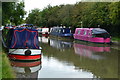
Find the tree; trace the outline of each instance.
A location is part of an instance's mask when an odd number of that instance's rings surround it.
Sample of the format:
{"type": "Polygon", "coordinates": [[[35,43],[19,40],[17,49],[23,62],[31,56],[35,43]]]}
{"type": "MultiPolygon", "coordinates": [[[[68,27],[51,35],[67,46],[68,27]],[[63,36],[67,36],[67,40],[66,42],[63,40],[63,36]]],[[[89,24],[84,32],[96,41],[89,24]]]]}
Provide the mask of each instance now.
{"type": "Polygon", "coordinates": [[[17,3],[13,2],[3,2],[2,5],[2,25],[9,24],[10,24],[11,21],[13,25],[14,24],[17,25],[22,23],[24,16],[26,13],[26,11],[24,11],[24,6],[25,8],[24,3],[24,2],[17,3]]]}
{"type": "Polygon", "coordinates": [[[32,10],[31,13],[29,13],[28,17],[26,19],[26,23],[33,24],[39,26],[40,24],[41,16],[40,18],[41,14],[40,16],[40,10],[36,8],[37,9],[32,10]]]}

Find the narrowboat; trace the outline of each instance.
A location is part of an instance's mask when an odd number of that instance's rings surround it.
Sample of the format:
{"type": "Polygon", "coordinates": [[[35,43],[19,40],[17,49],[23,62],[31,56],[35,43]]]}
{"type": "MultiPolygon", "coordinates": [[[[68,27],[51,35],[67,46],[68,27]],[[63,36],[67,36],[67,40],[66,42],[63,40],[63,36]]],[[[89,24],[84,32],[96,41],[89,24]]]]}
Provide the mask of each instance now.
{"type": "Polygon", "coordinates": [[[49,28],[44,27],[42,28],[37,28],[39,34],[43,36],[48,36],[49,34],[49,28]]]}
{"type": "Polygon", "coordinates": [[[37,60],[41,58],[41,47],[39,47],[38,35],[38,31],[32,27],[18,27],[20,28],[9,29],[9,30],[7,29],[3,30],[2,39],[4,46],[5,47],[6,47],[8,51],[8,55],[11,59],[16,60],[37,60]]]}
{"type": "Polygon", "coordinates": [[[74,39],[85,41],[96,43],[110,43],[111,41],[111,39],[109,34],[105,29],[97,28],[76,28],[74,35],[74,39]]]}
{"type": "Polygon", "coordinates": [[[72,37],[74,35],[71,33],[71,29],[69,28],[57,27],[53,27],[52,29],[51,27],[50,35],[61,37],[72,37]]]}

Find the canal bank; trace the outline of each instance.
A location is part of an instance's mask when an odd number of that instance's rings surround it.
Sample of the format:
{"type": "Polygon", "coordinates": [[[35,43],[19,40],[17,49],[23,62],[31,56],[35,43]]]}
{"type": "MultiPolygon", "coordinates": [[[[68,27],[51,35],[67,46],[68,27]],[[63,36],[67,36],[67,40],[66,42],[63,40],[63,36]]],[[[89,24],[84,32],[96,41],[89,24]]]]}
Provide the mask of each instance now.
{"type": "Polygon", "coordinates": [[[4,47],[3,49],[1,37],[2,32],[0,30],[0,68],[1,70],[0,75],[0,79],[7,78],[16,78],[15,75],[15,74],[10,64],[10,62],[8,58],[6,53],[6,49],[4,47]]]}
{"type": "Polygon", "coordinates": [[[113,46],[114,45],[116,45],[120,46],[120,41],[112,41],[113,46]]]}
{"type": "Polygon", "coordinates": [[[4,51],[3,53],[2,51],[2,78],[16,78],[15,75],[15,74],[11,66],[7,56],[4,51]]]}
{"type": "Polygon", "coordinates": [[[111,41],[113,45],[117,45],[120,46],[120,38],[118,37],[113,37],[111,41]]]}

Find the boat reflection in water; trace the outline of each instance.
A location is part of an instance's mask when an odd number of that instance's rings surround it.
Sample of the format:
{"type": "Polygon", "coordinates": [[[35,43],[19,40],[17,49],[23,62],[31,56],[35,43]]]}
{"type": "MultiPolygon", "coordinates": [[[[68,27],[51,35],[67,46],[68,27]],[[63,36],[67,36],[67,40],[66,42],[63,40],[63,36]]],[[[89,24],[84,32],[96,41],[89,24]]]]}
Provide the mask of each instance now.
{"type": "Polygon", "coordinates": [[[55,39],[50,39],[50,46],[52,46],[54,48],[61,49],[59,50],[64,50],[64,49],[72,47],[72,42],[66,41],[55,39]]]}
{"type": "Polygon", "coordinates": [[[45,36],[42,37],[38,37],[39,42],[46,43],[50,42],[49,41],[49,37],[43,37],[45,36]]]}
{"type": "Polygon", "coordinates": [[[88,45],[76,43],[74,43],[74,46],[75,54],[79,54],[78,55],[87,57],[93,59],[97,60],[106,58],[100,55],[94,53],[101,52],[110,52],[110,47],[105,47],[97,46],[89,45],[91,46],[88,45]]]}
{"type": "MultiPolygon", "coordinates": [[[[62,51],[61,52],[60,46],[58,49],[56,46],[61,43],[58,40],[50,39],[51,44],[47,44],[43,43],[43,45],[41,47],[43,48],[42,52],[43,54],[43,58],[41,58],[45,61],[42,64],[43,68],[39,72],[38,78],[94,78],[92,79],[97,78],[118,78],[118,60],[119,62],[118,55],[118,51],[112,48],[108,45],[99,44],[95,44],[80,42],[79,43],[75,42],[72,47],[64,47],[64,51],[62,51]]],[[[61,49],[63,50],[63,48],[61,49]]]]}
{"type": "Polygon", "coordinates": [[[11,63],[11,65],[13,69],[16,74],[16,78],[37,78],[38,76],[38,72],[41,68],[41,56],[39,59],[35,60],[34,58],[35,58],[35,55],[33,55],[34,57],[33,59],[27,60],[30,58],[28,57],[23,57],[25,58],[18,60],[20,59],[13,59],[14,55],[12,57],[8,55],[11,63]]]}
{"type": "Polygon", "coordinates": [[[38,61],[29,62],[17,61],[11,61],[11,63],[12,67],[16,74],[16,77],[19,78],[37,78],[38,76],[38,72],[41,68],[41,61],[40,60],[38,61]]]}

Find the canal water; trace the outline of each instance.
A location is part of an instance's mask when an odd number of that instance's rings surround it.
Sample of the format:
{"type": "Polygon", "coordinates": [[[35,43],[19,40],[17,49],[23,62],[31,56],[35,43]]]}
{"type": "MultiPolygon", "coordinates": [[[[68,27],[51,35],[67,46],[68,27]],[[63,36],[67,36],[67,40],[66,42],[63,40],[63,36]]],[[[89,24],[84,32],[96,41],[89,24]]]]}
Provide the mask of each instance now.
{"type": "Polygon", "coordinates": [[[11,61],[11,64],[16,74],[17,78],[118,78],[118,54],[118,50],[109,45],[97,44],[88,43],[86,42],[76,41],[72,39],[67,40],[67,39],[48,37],[39,37],[40,45],[42,48],[42,56],[41,60],[33,62],[23,62],[11,61]]]}

